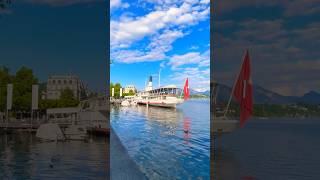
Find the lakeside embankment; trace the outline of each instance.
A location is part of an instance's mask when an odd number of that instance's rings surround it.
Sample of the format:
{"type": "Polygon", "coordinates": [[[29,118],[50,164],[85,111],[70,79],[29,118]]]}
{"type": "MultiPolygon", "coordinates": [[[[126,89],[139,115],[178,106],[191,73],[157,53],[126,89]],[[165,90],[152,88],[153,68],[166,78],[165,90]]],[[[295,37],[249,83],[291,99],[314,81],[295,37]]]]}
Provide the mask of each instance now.
{"type": "Polygon", "coordinates": [[[140,180],[147,179],[145,175],[142,173],[137,165],[130,157],[127,151],[123,145],[122,144],[119,138],[116,134],[112,128],[109,129],[111,130],[110,137],[110,173],[111,171],[110,176],[111,180],[126,179],[136,180],[140,180]]]}
{"type": "MultiPolygon", "coordinates": [[[[130,156],[139,167],[141,171],[145,174],[148,179],[172,179],[173,176],[176,179],[210,179],[210,104],[208,100],[188,100],[174,109],[170,108],[162,108],[150,106],[133,106],[127,107],[115,106],[111,106],[110,117],[112,127],[118,136],[130,156]],[[199,169],[196,171],[193,169],[199,169]]],[[[111,149],[113,145],[111,140],[111,149]]]]}

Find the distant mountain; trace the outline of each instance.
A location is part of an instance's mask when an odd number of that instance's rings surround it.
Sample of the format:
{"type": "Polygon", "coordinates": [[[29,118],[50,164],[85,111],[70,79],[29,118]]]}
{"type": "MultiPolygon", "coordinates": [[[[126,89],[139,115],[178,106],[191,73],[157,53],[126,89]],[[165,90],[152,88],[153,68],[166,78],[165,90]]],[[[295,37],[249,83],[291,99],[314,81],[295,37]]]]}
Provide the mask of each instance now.
{"type": "Polygon", "coordinates": [[[201,92],[195,91],[197,90],[190,89],[190,95],[200,94],[199,93],[201,92]]]}
{"type": "Polygon", "coordinates": [[[209,96],[210,96],[210,90],[209,90],[202,92],[202,94],[209,96]]]}
{"type": "MultiPolygon", "coordinates": [[[[257,104],[266,104],[264,103],[271,104],[290,104],[297,103],[316,104],[320,104],[320,94],[314,91],[307,93],[301,97],[295,96],[284,96],[266,89],[258,85],[253,87],[254,97],[254,103],[257,104]]],[[[218,89],[218,94],[217,101],[220,102],[227,102],[230,96],[232,90],[231,87],[227,86],[223,84],[219,84],[218,89]]]]}
{"type": "Polygon", "coordinates": [[[190,89],[190,95],[203,95],[210,96],[210,91],[209,90],[202,92],[197,91],[193,89],[190,89]]]}
{"type": "Polygon", "coordinates": [[[314,91],[311,91],[305,94],[299,99],[300,101],[300,102],[312,104],[320,104],[320,93],[318,93],[314,91]]]}

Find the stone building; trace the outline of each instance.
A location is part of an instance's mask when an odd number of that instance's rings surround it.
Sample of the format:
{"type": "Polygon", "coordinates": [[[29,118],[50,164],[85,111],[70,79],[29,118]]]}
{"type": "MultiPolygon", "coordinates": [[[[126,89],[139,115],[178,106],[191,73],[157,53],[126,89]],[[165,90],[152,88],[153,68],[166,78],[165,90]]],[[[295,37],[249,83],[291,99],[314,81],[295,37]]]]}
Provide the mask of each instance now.
{"type": "Polygon", "coordinates": [[[133,85],[127,85],[126,87],[125,85],[124,92],[125,93],[129,93],[131,89],[135,94],[137,91],[137,90],[135,86],[133,85]]]}
{"type": "Polygon", "coordinates": [[[48,78],[45,96],[46,99],[59,99],[61,94],[61,91],[67,89],[69,89],[73,91],[74,96],[77,100],[81,100],[87,97],[88,90],[87,89],[87,88],[77,75],[64,75],[62,76],[51,76],[48,78]]]}

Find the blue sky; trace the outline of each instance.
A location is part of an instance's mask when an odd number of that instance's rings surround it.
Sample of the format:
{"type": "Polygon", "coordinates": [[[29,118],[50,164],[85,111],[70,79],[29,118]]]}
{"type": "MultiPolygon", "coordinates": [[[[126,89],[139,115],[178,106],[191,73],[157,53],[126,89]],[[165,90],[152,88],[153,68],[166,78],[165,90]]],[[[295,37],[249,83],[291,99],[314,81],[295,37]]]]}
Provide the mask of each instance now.
{"type": "Polygon", "coordinates": [[[210,54],[209,50],[210,46],[210,22],[209,24],[210,9],[209,0],[127,0],[110,0],[111,9],[110,13],[111,19],[110,27],[111,49],[111,58],[113,62],[110,67],[111,75],[111,82],[119,82],[124,86],[130,84],[136,85],[138,89],[143,90],[146,80],[150,75],[154,76],[154,86],[158,87],[158,73],[161,68],[161,85],[175,84],[182,87],[186,78],[189,77],[190,88],[200,91],[209,90],[210,75],[209,58],[210,54]]]}
{"type": "Polygon", "coordinates": [[[101,91],[104,88],[106,80],[107,62],[107,53],[106,55],[108,29],[107,31],[106,4],[104,1],[96,0],[51,0],[47,1],[39,0],[22,0],[20,1],[13,1],[9,9],[4,12],[0,12],[1,16],[0,21],[0,53],[1,55],[0,66],[7,66],[13,73],[23,65],[33,69],[36,75],[42,82],[46,81],[49,75],[56,74],[67,74],[71,72],[80,76],[80,78],[89,84],[90,88],[101,91]]]}
{"type": "Polygon", "coordinates": [[[261,0],[257,1],[245,0],[241,1],[235,0],[227,1],[215,1],[214,28],[214,40],[213,44],[215,51],[213,55],[214,63],[213,67],[214,77],[218,82],[232,86],[240,67],[244,51],[248,48],[250,52],[252,65],[252,76],[253,84],[261,86],[284,95],[289,95],[300,96],[310,91],[316,91],[320,92],[320,53],[319,49],[320,45],[320,0],[287,0],[279,1],[261,0]]]}

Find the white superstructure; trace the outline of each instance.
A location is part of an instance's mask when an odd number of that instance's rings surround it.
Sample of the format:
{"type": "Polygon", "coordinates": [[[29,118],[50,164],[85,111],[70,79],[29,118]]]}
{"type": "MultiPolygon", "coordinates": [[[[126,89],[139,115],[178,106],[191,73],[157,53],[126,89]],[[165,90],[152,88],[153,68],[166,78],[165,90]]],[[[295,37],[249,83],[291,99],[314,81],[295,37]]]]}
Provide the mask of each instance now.
{"type": "Polygon", "coordinates": [[[165,107],[175,108],[177,105],[183,103],[184,101],[181,90],[174,85],[163,86],[155,89],[152,88],[152,78],[150,75],[149,81],[145,89],[145,91],[138,92],[135,101],[139,104],[154,106],[165,107]]]}

